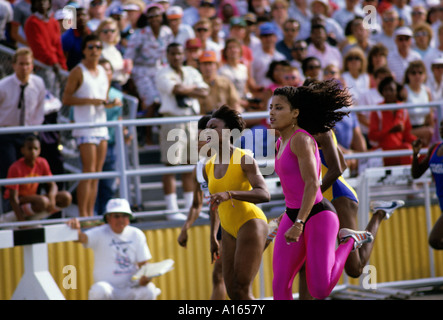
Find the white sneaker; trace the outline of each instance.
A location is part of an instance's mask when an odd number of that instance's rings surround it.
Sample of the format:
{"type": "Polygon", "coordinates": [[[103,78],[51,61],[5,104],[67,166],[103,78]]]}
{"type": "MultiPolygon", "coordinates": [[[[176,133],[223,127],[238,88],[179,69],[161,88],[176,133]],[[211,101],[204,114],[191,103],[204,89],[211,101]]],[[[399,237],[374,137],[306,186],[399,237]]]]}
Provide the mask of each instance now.
{"type": "Polygon", "coordinates": [[[354,243],[354,249],[352,250],[355,250],[359,248],[364,244],[366,243],[370,243],[374,241],[374,237],[373,236],[370,232],[366,231],[356,231],[351,229],[345,228],[344,228],[339,231],[339,236],[340,242],[344,242],[347,238],[351,237],[355,240],[354,243]]]}
{"type": "Polygon", "coordinates": [[[375,213],[380,210],[385,212],[386,216],[385,217],[386,220],[390,218],[395,209],[404,206],[405,202],[401,200],[395,200],[391,201],[372,201],[370,205],[370,207],[373,213],[375,213]]]}
{"type": "Polygon", "coordinates": [[[185,214],[181,213],[177,213],[173,214],[167,214],[166,216],[167,220],[176,220],[183,221],[187,220],[187,216],[185,214]]]}

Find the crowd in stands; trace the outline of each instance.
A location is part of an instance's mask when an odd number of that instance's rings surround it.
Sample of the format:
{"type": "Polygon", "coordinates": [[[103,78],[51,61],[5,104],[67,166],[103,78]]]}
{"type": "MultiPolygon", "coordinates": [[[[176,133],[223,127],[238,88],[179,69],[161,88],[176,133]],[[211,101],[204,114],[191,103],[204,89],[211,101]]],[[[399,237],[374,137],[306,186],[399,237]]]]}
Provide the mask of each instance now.
{"type": "MultiPolygon", "coordinates": [[[[378,105],[404,102],[417,104],[443,100],[443,0],[233,0],[0,0],[0,44],[13,48],[30,47],[36,59],[52,67],[43,76],[47,90],[55,93],[59,70],[72,71],[80,64],[84,56],[83,38],[87,35],[95,33],[101,42],[101,57],[107,60],[112,71],[111,88],[140,98],[139,113],[144,117],[207,114],[225,103],[240,111],[266,111],[273,89],[283,86],[301,86],[306,79],[317,80],[335,79],[351,90],[355,106],[378,105]],[[182,87],[175,94],[174,107],[166,106],[169,100],[165,91],[170,83],[167,67],[175,57],[167,55],[171,43],[176,43],[183,48],[183,66],[190,67],[181,73],[182,87]]],[[[400,149],[412,149],[412,142],[418,138],[427,146],[439,139],[436,109],[418,108],[354,113],[335,128],[338,142],[344,154],[380,148],[385,150],[400,149]]],[[[410,164],[412,157],[384,160],[389,165],[410,164]]],[[[149,127],[142,143],[149,145],[158,143],[149,127]]],[[[249,121],[248,126],[255,129],[268,129],[266,121],[249,121]]],[[[358,172],[358,164],[349,160],[348,164],[353,174],[358,172]]],[[[4,107],[0,99],[0,111],[4,107]]]]}

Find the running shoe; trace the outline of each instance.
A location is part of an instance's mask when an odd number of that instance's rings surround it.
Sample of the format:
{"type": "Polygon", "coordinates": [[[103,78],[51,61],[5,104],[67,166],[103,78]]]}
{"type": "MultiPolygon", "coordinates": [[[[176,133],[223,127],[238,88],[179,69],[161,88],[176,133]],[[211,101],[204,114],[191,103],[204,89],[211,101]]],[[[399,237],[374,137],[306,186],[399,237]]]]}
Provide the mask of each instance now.
{"type": "Polygon", "coordinates": [[[366,243],[370,243],[374,241],[374,237],[373,236],[370,232],[366,231],[357,231],[350,229],[346,228],[344,228],[339,231],[339,236],[340,242],[342,242],[351,237],[355,240],[354,243],[354,247],[353,251],[359,248],[364,244],[366,243]]]}
{"type": "Polygon", "coordinates": [[[405,202],[401,200],[395,200],[391,201],[372,201],[370,205],[372,212],[375,213],[380,210],[385,212],[385,218],[386,220],[390,218],[395,209],[404,206],[405,202]]]}

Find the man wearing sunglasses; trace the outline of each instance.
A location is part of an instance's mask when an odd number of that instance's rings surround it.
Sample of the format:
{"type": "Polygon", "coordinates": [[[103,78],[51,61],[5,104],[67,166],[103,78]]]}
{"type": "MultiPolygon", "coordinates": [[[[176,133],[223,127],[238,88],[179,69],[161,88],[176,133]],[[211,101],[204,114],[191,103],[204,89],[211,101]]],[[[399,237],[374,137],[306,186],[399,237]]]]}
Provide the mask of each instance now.
{"type": "Polygon", "coordinates": [[[85,248],[91,248],[94,253],[94,268],[93,272],[94,282],[89,291],[89,300],[155,300],[161,291],[146,276],[142,276],[138,281],[134,282],[131,279],[138,269],[145,264],[152,258],[145,235],[140,229],[129,225],[130,221],[133,217],[129,203],[126,199],[117,198],[109,200],[107,204],[104,219],[106,223],[83,232],[79,220],[74,218],[66,223],[73,229],[78,230],[78,242],[82,243],[85,248]]]}

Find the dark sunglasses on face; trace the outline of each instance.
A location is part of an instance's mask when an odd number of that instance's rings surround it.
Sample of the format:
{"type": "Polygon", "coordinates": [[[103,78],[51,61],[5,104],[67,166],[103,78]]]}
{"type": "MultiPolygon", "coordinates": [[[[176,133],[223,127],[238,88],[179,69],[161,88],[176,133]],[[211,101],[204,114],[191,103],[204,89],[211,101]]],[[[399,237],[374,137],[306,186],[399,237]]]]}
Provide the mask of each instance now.
{"type": "Polygon", "coordinates": [[[412,71],[411,70],[410,75],[414,76],[415,75],[422,75],[423,73],[423,71],[412,71]]]}
{"type": "Polygon", "coordinates": [[[410,39],[410,37],[408,36],[400,36],[396,38],[398,39],[397,40],[401,42],[405,41],[409,41],[410,39]]]}
{"type": "Polygon", "coordinates": [[[303,51],[307,49],[306,47],[295,47],[291,50],[296,51],[303,51]]]}
{"type": "Polygon", "coordinates": [[[328,75],[332,75],[332,76],[337,74],[337,72],[332,70],[328,70],[323,72],[325,73],[323,74],[328,75]]]}
{"type": "Polygon", "coordinates": [[[206,28],[197,28],[196,31],[199,32],[206,32],[210,29],[206,28]]]}
{"type": "Polygon", "coordinates": [[[105,34],[112,33],[116,32],[116,29],[103,29],[101,32],[105,34]]]}
{"type": "Polygon", "coordinates": [[[322,67],[319,65],[310,65],[306,67],[308,68],[306,69],[311,70],[319,69],[322,67]]]}
{"type": "Polygon", "coordinates": [[[349,61],[360,61],[361,60],[360,57],[356,56],[351,56],[346,59],[349,61]]]}
{"type": "Polygon", "coordinates": [[[147,15],[148,20],[149,19],[159,17],[162,15],[160,14],[149,14],[151,15],[147,15]]]}
{"type": "Polygon", "coordinates": [[[88,44],[87,49],[91,50],[95,48],[96,49],[101,50],[102,48],[102,46],[100,45],[89,45],[88,44]]]}
{"type": "Polygon", "coordinates": [[[429,33],[425,31],[419,31],[415,33],[415,37],[425,36],[429,36],[429,33]]]}

